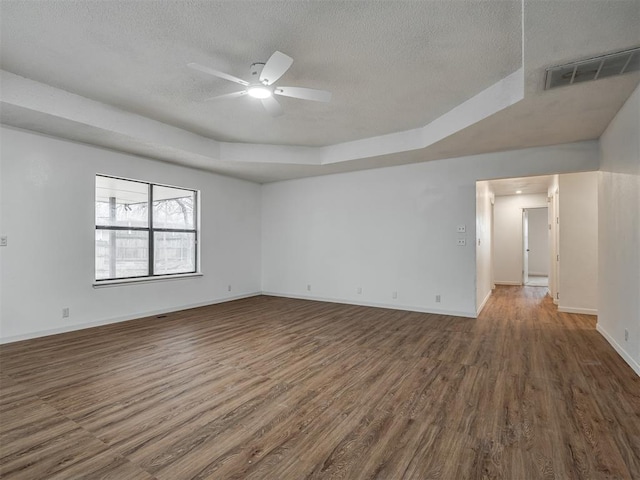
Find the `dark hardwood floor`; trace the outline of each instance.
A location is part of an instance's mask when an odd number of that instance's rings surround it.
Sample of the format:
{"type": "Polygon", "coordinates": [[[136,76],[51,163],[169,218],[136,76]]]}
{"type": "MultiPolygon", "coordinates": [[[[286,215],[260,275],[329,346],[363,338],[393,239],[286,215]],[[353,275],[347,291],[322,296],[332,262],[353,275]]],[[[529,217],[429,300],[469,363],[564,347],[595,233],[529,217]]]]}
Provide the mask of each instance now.
{"type": "Polygon", "coordinates": [[[498,287],[478,320],[272,297],[258,297],[197,309],[1,346],[0,351],[0,476],[4,479],[270,479],[555,479],[640,479],[640,379],[595,330],[595,317],[558,313],[542,287],[498,287]]]}

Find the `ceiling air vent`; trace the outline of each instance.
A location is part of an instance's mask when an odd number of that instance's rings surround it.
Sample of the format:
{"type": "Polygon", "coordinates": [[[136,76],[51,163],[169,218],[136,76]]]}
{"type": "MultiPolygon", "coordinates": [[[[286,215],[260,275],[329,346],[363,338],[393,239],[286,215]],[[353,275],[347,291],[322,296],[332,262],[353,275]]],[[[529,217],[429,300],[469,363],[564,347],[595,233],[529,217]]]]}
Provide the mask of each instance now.
{"type": "Polygon", "coordinates": [[[567,64],[546,68],[546,75],[545,90],[562,86],[570,85],[582,82],[604,78],[640,70],[640,46],[623,51],[609,54],[589,59],[574,62],[567,64]]]}

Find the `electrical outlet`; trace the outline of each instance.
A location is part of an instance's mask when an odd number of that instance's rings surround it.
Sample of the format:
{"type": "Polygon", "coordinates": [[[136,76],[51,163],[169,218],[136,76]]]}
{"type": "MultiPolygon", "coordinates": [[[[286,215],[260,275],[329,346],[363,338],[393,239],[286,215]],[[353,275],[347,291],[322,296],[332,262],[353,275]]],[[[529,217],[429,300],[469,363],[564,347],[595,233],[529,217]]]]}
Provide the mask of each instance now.
{"type": "Polygon", "coordinates": [[[458,225],[457,228],[457,232],[460,233],[465,233],[466,231],[466,226],[464,225],[458,225]]]}
{"type": "Polygon", "coordinates": [[[441,295],[439,294],[435,296],[435,299],[436,303],[440,303],[441,301],[441,295]]]}
{"type": "Polygon", "coordinates": [[[393,291],[392,293],[392,297],[393,299],[397,299],[397,295],[398,295],[397,291],[393,291]]]}
{"type": "Polygon", "coordinates": [[[62,318],[68,318],[70,315],[70,311],[69,307],[64,307],[62,310],[62,318]]]}
{"type": "Polygon", "coordinates": [[[628,341],[629,335],[628,331],[626,328],[624,331],[624,337],[625,341],[628,341]]]}
{"type": "Polygon", "coordinates": [[[457,246],[466,246],[466,240],[464,239],[459,239],[461,238],[457,239],[457,246]]]}
{"type": "Polygon", "coordinates": [[[4,247],[8,245],[8,237],[6,236],[0,236],[0,246],[4,247]]]}
{"type": "Polygon", "coordinates": [[[309,284],[307,284],[307,291],[311,291],[311,285],[309,284]]]}
{"type": "Polygon", "coordinates": [[[362,287],[357,287],[357,294],[362,294],[362,287]]]}

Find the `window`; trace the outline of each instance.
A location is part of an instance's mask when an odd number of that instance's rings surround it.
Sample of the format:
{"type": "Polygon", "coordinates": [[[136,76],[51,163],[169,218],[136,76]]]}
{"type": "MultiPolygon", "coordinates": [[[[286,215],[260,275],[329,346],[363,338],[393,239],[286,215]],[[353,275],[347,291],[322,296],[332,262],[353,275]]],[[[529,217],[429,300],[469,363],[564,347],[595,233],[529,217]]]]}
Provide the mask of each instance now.
{"type": "Polygon", "coordinates": [[[197,191],[160,185],[144,182],[96,175],[95,221],[95,280],[99,281],[193,273],[197,271],[197,191]]]}

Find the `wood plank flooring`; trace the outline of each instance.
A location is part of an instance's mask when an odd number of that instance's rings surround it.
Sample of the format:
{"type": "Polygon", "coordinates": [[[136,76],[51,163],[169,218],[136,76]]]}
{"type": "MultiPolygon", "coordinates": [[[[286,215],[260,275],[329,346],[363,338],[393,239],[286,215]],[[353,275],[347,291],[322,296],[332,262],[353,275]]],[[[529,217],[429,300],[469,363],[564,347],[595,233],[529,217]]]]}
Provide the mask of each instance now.
{"type": "Polygon", "coordinates": [[[260,479],[640,479],[640,379],[595,330],[595,317],[558,313],[542,287],[498,287],[478,320],[272,297],[257,297],[228,303],[2,346],[0,350],[0,477],[4,479],[115,479],[119,480],[260,479]]]}

